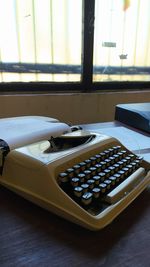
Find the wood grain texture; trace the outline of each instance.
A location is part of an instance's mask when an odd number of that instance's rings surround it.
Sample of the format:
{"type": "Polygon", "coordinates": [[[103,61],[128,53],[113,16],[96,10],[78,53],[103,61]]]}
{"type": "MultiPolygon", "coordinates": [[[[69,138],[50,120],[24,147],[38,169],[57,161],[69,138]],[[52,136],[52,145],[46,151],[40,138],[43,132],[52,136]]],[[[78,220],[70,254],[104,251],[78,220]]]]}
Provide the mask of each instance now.
{"type": "Polygon", "coordinates": [[[39,267],[63,267],[76,267],[81,266],[94,267],[92,266],[114,267],[127,266],[146,267],[150,267],[150,211],[150,188],[146,190],[123,212],[108,226],[102,230],[97,232],[91,232],[67,221],[51,213],[44,210],[16,195],[3,187],[0,187],[0,267],[20,267],[24,266],[39,267]]]}

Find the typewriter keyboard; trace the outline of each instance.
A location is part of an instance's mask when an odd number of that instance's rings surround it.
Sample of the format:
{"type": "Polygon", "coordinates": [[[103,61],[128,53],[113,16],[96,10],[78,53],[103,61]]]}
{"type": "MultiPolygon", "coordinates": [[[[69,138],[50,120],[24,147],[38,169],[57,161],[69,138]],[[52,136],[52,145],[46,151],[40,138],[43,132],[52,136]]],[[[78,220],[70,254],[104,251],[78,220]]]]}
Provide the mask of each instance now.
{"type": "Polygon", "coordinates": [[[58,175],[58,184],[65,192],[67,194],[83,208],[85,209],[93,215],[96,215],[106,208],[110,205],[115,203],[120,200],[123,196],[127,194],[128,190],[144,175],[145,171],[141,166],[142,158],[136,156],[125,150],[120,146],[112,146],[103,151],[92,156],[88,158],[81,162],[77,162],[77,164],[65,170],[58,175]]]}

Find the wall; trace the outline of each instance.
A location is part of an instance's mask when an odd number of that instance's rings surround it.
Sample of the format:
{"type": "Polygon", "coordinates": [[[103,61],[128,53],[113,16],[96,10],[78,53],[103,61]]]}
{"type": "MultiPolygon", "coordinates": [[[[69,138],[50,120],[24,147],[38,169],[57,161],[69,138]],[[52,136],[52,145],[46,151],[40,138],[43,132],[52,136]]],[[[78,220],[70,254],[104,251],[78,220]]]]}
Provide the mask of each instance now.
{"type": "Polygon", "coordinates": [[[57,118],[68,123],[74,124],[83,123],[91,123],[98,122],[111,121],[114,119],[115,105],[119,103],[150,102],[150,90],[148,91],[126,92],[112,92],[90,93],[82,94],[78,93],[56,94],[48,94],[44,95],[40,94],[8,95],[0,95],[0,117],[10,117],[22,115],[43,115],[57,118]]]}

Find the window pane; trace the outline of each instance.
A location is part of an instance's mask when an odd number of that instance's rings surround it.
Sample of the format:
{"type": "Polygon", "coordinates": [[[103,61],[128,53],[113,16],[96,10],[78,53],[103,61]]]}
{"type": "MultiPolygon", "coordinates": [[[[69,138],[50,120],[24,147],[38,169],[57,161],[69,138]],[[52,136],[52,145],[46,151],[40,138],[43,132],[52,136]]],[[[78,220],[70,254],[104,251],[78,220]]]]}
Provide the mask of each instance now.
{"type": "Polygon", "coordinates": [[[150,1],[148,0],[96,0],[95,11],[95,24],[94,47],[94,59],[93,80],[96,81],[150,81],[150,45],[149,47],[150,39],[150,18],[149,14],[150,8],[150,1]]]}
{"type": "Polygon", "coordinates": [[[82,21],[82,0],[0,0],[0,73],[0,81],[77,81],[81,81],[81,53],[82,21]]]}

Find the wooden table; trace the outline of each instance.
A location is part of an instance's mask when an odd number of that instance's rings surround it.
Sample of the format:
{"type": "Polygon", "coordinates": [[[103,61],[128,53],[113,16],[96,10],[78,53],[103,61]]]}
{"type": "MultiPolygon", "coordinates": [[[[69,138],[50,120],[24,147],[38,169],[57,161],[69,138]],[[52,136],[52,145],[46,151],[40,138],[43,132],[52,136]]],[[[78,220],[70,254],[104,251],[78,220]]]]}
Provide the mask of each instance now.
{"type": "MultiPolygon", "coordinates": [[[[124,211],[108,226],[102,230],[97,232],[92,232],[58,217],[55,215],[42,209],[18,196],[1,186],[0,187],[0,267],[40,267],[76,267],[80,266],[93,267],[101,266],[106,267],[150,267],[150,188],[148,188],[124,211]]],[[[104,127],[109,125],[104,123],[100,125],[104,127]]],[[[112,124],[112,128],[118,125],[112,124]]]]}

